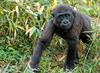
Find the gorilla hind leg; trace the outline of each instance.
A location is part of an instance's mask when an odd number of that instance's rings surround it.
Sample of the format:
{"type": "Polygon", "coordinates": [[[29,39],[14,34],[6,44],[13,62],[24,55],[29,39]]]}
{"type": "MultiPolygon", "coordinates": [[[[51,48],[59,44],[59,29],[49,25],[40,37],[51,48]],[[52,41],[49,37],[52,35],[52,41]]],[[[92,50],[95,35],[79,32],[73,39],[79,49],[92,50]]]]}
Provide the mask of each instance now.
{"type": "MultiPolygon", "coordinates": [[[[91,40],[90,41],[91,34],[87,33],[83,33],[80,35],[80,39],[81,39],[83,43],[88,44],[90,44],[91,40]]],[[[89,58],[89,54],[90,54],[89,50],[86,46],[85,51],[85,55],[87,59],[89,58]]]]}
{"type": "Polygon", "coordinates": [[[89,44],[90,42],[90,34],[86,33],[82,33],[80,36],[80,40],[81,39],[83,43],[89,44]]]}

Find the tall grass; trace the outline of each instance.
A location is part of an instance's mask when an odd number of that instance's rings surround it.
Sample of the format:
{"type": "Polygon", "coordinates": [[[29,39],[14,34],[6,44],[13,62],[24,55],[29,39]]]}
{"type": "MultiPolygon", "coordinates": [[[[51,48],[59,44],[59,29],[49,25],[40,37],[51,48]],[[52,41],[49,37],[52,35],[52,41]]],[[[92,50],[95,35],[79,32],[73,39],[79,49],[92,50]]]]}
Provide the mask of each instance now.
{"type": "MultiPolygon", "coordinates": [[[[0,1],[0,69],[1,73],[29,73],[29,71],[27,65],[28,60],[33,51],[36,46],[36,42],[37,40],[41,35],[41,33],[46,22],[51,18],[50,14],[52,13],[51,10],[58,4],[59,4],[63,3],[72,5],[75,9],[81,12],[90,16],[91,16],[93,32],[92,38],[92,42],[88,45],[87,44],[89,54],[89,58],[87,59],[83,52],[82,54],[80,50],[80,61],[78,65],[73,71],[73,73],[100,73],[100,28],[100,18],[99,20],[100,14],[100,5],[99,7],[100,1],[98,0],[67,0],[51,0],[28,0],[2,0],[4,1],[0,1]]],[[[44,52],[40,65],[41,73],[63,73],[63,67],[64,59],[60,59],[65,56],[65,51],[63,43],[63,40],[58,37],[55,37],[51,44],[53,46],[48,47],[44,52]],[[59,45],[61,46],[58,46],[59,45]]]]}

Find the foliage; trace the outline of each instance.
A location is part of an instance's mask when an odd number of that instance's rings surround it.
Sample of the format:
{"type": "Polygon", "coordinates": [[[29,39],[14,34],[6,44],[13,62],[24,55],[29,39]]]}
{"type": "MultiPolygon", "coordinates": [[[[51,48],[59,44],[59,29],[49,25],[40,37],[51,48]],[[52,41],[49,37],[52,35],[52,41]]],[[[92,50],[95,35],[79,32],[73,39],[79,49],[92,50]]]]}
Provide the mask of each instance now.
{"type": "MultiPolygon", "coordinates": [[[[32,54],[33,48],[35,48],[37,39],[41,36],[41,33],[45,25],[45,23],[53,16],[50,16],[51,12],[51,11],[56,5],[64,3],[73,6],[76,10],[88,15],[92,17],[93,35],[92,35],[93,37],[92,42],[88,45],[87,46],[89,47],[88,52],[90,52],[89,60],[88,58],[87,60],[83,53],[79,54],[81,55],[79,67],[78,65],[73,71],[73,73],[99,73],[100,71],[100,30],[100,18],[100,1],[98,0],[1,0],[0,3],[0,71],[3,71],[0,73],[29,73],[28,66],[27,68],[27,63],[31,54],[32,54]]],[[[41,73],[62,73],[63,71],[63,67],[65,52],[66,54],[64,47],[66,45],[63,45],[64,41],[58,37],[55,37],[51,44],[51,46],[44,52],[40,65],[41,73]]]]}

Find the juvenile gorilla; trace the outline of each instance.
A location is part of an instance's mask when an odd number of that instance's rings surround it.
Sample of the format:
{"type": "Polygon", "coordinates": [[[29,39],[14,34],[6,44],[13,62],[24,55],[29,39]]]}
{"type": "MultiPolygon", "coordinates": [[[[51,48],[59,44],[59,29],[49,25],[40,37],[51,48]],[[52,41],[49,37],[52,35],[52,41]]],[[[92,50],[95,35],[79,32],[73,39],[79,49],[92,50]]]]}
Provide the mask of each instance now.
{"type": "Polygon", "coordinates": [[[74,10],[69,6],[63,4],[58,6],[53,10],[53,18],[50,19],[45,28],[43,31],[43,35],[42,36],[39,40],[37,44],[36,50],[35,50],[33,55],[32,56],[30,60],[29,65],[32,69],[38,68],[38,64],[40,60],[41,55],[43,51],[50,43],[54,34],[56,34],[65,40],[66,40],[66,41],[68,44],[68,48],[67,55],[64,66],[64,70],[66,71],[66,69],[72,69],[76,66],[74,65],[76,60],[78,59],[77,44],[78,44],[80,39],[85,43],[88,43],[89,39],[88,35],[90,35],[90,33],[84,31],[90,31],[91,29],[90,21],[89,17],[78,12],[74,10]]]}

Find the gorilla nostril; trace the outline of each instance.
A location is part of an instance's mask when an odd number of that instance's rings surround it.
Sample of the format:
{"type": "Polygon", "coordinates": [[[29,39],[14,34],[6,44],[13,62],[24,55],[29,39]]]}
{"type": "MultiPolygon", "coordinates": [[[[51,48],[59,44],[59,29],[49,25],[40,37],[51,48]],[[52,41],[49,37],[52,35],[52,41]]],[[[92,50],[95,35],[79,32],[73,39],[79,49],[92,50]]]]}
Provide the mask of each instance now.
{"type": "Polygon", "coordinates": [[[65,24],[68,22],[63,22],[65,24]]]}
{"type": "Polygon", "coordinates": [[[67,24],[70,22],[66,21],[62,23],[67,24]]]}

